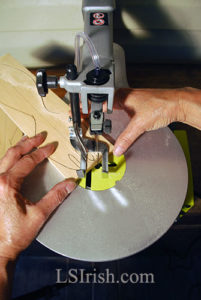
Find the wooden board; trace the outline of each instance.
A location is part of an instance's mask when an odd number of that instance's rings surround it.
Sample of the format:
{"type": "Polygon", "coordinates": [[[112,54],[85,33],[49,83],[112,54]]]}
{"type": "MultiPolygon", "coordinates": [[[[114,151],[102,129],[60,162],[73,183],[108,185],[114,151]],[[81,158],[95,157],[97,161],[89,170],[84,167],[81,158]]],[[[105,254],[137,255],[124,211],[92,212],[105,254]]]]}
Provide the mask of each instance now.
{"type": "Polygon", "coordinates": [[[3,157],[8,148],[9,148],[14,145],[19,141],[22,136],[22,132],[19,129],[9,118],[0,108],[0,159],[3,157]]]}
{"type": "MultiPolygon", "coordinates": [[[[49,159],[52,164],[67,178],[72,177],[77,178],[76,170],[80,168],[80,153],[74,150],[69,141],[69,128],[68,115],[69,107],[58,97],[54,93],[50,91],[45,98],[40,97],[38,94],[35,83],[35,76],[31,73],[19,63],[10,55],[6,55],[0,58],[0,107],[7,116],[16,124],[20,131],[29,136],[32,136],[42,131],[47,131],[48,135],[45,143],[56,141],[59,143],[58,148],[49,159]]],[[[90,153],[88,156],[88,169],[95,165],[99,157],[97,153],[90,153]]],[[[1,129],[1,140],[9,134],[5,131],[1,129]]],[[[110,151],[112,151],[112,145],[102,137],[100,139],[108,143],[110,147],[110,151]]]]}

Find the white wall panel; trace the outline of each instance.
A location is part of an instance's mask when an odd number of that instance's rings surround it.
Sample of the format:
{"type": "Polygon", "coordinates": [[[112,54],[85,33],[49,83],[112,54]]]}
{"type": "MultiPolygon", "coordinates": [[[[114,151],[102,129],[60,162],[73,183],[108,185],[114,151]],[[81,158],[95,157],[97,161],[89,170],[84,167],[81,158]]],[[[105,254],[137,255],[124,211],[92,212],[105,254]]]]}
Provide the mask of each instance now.
{"type": "MultiPolygon", "coordinates": [[[[140,62],[175,61],[193,61],[197,62],[201,61],[201,0],[117,0],[117,11],[115,21],[115,40],[122,44],[126,51],[128,61],[140,62]]],[[[26,65],[32,67],[44,66],[58,64],[73,58],[74,37],[76,32],[82,30],[83,26],[81,10],[82,0],[0,0],[0,56],[8,52],[26,65]]]]}

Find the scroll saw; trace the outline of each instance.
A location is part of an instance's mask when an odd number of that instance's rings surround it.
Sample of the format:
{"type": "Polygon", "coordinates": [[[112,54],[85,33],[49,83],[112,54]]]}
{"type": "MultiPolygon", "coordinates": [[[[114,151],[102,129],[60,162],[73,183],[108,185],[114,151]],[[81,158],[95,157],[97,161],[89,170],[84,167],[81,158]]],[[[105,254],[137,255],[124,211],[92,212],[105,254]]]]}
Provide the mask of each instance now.
{"type": "MultiPolygon", "coordinates": [[[[125,111],[113,111],[113,102],[115,89],[128,86],[126,75],[124,51],[119,45],[113,43],[113,12],[115,8],[114,1],[110,0],[95,1],[91,0],[83,0],[84,32],[76,35],[75,64],[67,65],[66,74],[58,79],[54,76],[47,76],[45,70],[39,70],[37,74],[37,87],[40,95],[45,96],[49,89],[59,86],[66,89],[69,94],[72,113],[72,120],[73,126],[69,128],[71,144],[80,154],[80,169],[76,172],[82,179],[80,184],[77,188],[50,218],[41,231],[37,238],[40,243],[60,254],[75,259],[87,261],[106,261],[123,258],[136,253],[151,245],[165,233],[173,223],[181,210],[186,194],[188,182],[188,174],[186,160],[180,145],[173,133],[167,128],[145,133],[134,143],[124,156],[116,157],[108,154],[108,146],[98,141],[97,136],[107,132],[114,141],[130,121],[125,111]],[[86,174],[87,166],[87,153],[93,151],[102,152],[102,161],[92,170],[86,174]],[[80,100],[82,105],[82,114],[90,114],[89,127],[92,135],[90,140],[83,136],[80,114],[80,100]],[[103,112],[103,102],[107,102],[107,113],[103,112]],[[83,47],[80,47],[80,38],[84,40],[83,47]],[[89,112],[89,102],[91,107],[89,112]]],[[[26,196],[35,201],[45,194],[52,186],[65,178],[48,162],[44,162],[25,180],[26,196]],[[36,190],[30,188],[34,186],[36,190]]]]}

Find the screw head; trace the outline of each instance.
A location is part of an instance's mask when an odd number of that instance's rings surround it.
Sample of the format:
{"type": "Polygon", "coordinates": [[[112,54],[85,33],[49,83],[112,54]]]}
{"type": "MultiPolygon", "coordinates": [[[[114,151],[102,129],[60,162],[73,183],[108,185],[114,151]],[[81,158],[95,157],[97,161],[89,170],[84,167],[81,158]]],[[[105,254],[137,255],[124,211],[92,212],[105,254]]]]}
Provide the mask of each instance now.
{"type": "Polygon", "coordinates": [[[95,111],[93,114],[94,119],[98,119],[96,120],[100,119],[101,115],[102,114],[98,111],[95,111]]]}

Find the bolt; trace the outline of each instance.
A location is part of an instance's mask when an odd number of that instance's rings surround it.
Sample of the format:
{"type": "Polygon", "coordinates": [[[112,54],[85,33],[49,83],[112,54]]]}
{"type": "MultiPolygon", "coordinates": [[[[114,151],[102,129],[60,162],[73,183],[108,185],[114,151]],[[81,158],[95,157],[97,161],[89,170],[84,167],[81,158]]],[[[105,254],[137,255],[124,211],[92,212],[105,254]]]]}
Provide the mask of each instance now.
{"type": "Polygon", "coordinates": [[[95,111],[93,115],[94,119],[100,119],[101,115],[102,114],[98,111],[95,111]]]}

